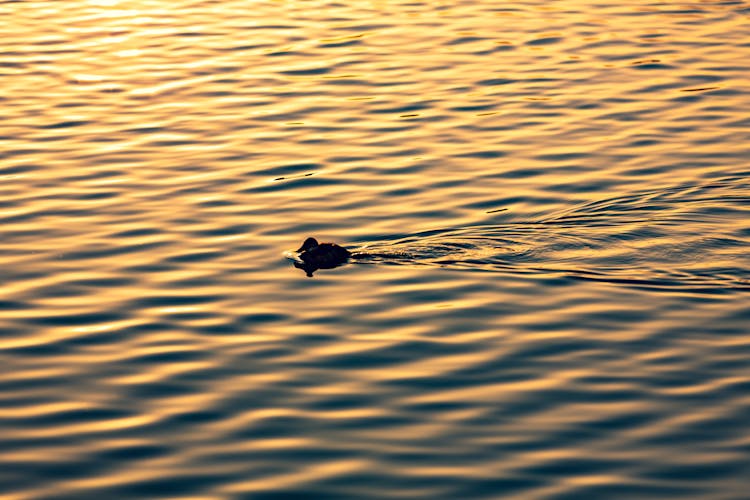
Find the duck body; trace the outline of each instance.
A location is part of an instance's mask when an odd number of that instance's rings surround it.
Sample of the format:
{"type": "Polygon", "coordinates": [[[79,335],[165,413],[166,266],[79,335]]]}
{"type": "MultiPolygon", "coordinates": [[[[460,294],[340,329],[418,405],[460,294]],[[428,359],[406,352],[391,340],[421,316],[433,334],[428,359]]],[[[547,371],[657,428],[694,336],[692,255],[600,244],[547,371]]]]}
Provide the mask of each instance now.
{"type": "Polygon", "coordinates": [[[310,277],[314,271],[320,269],[328,269],[333,268],[345,263],[353,255],[346,248],[334,243],[319,243],[314,237],[308,237],[297,251],[297,257],[301,262],[295,263],[295,266],[305,270],[310,277]]]}

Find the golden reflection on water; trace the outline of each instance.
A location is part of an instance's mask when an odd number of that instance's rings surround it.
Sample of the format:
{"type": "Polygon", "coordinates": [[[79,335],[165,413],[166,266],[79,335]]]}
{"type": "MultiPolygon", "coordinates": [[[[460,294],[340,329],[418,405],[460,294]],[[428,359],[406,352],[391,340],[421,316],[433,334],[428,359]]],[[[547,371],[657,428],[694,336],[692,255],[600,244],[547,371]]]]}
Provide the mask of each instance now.
{"type": "Polygon", "coordinates": [[[86,0],[0,3],[0,225],[0,427],[0,496],[15,499],[76,498],[350,498],[743,498],[747,490],[748,320],[750,222],[747,2],[706,1],[687,4],[567,2],[251,2],[86,0]],[[281,256],[310,235],[371,253],[368,258],[307,278],[281,256]]]}

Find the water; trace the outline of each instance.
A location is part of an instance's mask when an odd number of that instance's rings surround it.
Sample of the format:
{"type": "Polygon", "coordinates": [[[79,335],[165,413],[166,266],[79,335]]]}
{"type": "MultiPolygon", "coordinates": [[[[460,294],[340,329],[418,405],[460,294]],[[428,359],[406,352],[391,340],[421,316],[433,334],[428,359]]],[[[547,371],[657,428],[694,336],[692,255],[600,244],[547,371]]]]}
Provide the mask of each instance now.
{"type": "Polygon", "coordinates": [[[68,2],[0,2],[0,228],[0,497],[10,499],[555,499],[747,499],[750,488],[750,125],[749,2],[489,2],[255,2],[71,0],[68,2]],[[341,243],[371,256],[307,277],[282,256],[308,236],[341,243]]]}

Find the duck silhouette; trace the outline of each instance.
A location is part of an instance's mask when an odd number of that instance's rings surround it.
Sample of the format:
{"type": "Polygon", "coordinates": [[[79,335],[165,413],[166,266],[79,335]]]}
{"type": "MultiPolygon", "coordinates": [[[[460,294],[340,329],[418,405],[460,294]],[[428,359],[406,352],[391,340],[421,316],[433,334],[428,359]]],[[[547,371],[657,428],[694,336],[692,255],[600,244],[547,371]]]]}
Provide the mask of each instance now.
{"type": "Polygon", "coordinates": [[[294,266],[305,271],[308,277],[312,277],[314,272],[320,269],[331,269],[339,266],[345,263],[352,257],[357,258],[349,250],[335,243],[319,243],[314,237],[308,237],[297,251],[294,260],[294,266]]]}

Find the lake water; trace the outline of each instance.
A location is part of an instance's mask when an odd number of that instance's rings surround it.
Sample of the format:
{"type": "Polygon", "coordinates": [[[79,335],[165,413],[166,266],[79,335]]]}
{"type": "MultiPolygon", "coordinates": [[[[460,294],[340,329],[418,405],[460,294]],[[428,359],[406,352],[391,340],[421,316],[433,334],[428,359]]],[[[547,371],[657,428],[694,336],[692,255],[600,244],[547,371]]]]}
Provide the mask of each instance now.
{"type": "Polygon", "coordinates": [[[750,497],[750,5],[749,1],[541,1],[170,1],[69,0],[0,2],[0,497],[4,500],[170,499],[193,500],[478,499],[573,500],[664,499],[745,500],[750,497]],[[370,257],[307,276],[284,257],[309,235],[369,253],[370,257]]]}

